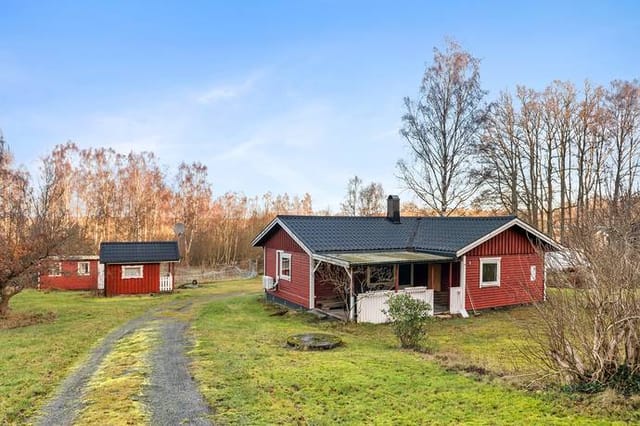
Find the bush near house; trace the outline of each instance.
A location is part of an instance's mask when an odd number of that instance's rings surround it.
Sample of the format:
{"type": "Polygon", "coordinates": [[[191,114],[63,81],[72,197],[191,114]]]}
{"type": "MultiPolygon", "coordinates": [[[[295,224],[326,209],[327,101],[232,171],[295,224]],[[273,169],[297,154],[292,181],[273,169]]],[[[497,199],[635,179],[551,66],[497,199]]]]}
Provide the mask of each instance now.
{"type": "Polygon", "coordinates": [[[424,301],[413,298],[407,294],[395,294],[390,297],[388,301],[388,308],[385,312],[389,317],[394,333],[399,340],[402,348],[415,349],[420,349],[426,338],[427,325],[432,319],[430,315],[430,305],[424,301]]]}

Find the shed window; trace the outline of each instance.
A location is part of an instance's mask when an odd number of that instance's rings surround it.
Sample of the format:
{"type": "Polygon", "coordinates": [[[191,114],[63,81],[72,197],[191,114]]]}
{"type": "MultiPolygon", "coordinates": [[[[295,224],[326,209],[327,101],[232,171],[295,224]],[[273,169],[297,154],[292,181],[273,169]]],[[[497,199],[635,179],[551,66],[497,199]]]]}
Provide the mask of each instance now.
{"type": "Polygon", "coordinates": [[[280,266],[279,264],[280,270],[280,278],[288,280],[292,279],[291,278],[291,253],[280,253],[280,266]]]}
{"type": "Polygon", "coordinates": [[[143,265],[134,265],[136,266],[123,265],[122,268],[122,279],[130,279],[143,278],[143,265]]]}
{"type": "Polygon", "coordinates": [[[78,262],[77,267],[77,272],[79,276],[83,276],[90,275],[90,263],[88,262],[78,262]]]}
{"type": "Polygon", "coordinates": [[[61,262],[54,262],[49,265],[48,272],[48,276],[61,276],[62,274],[62,267],[61,262]]]}
{"type": "Polygon", "coordinates": [[[484,258],[480,260],[480,287],[500,287],[500,258],[484,258]]]}

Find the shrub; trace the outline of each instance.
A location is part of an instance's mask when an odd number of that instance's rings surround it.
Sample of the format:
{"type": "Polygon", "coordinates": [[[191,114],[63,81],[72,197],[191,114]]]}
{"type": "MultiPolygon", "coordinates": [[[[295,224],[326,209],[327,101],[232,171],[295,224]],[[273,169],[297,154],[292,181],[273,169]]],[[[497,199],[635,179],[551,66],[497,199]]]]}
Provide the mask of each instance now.
{"type": "Polygon", "coordinates": [[[617,215],[604,212],[583,218],[580,225],[568,228],[565,245],[580,256],[574,261],[573,270],[580,271],[580,279],[576,281],[572,275],[556,276],[560,289],[548,292],[546,303],[537,305],[538,325],[529,330],[536,345],[530,345],[527,350],[532,357],[543,369],[542,376],[558,378],[567,390],[591,393],[600,392],[608,388],[624,395],[640,394],[640,226],[640,204],[635,209],[622,211],[617,215]]]}
{"type": "Polygon", "coordinates": [[[426,337],[426,327],[431,318],[429,315],[431,308],[429,304],[423,301],[415,299],[406,294],[397,294],[391,296],[388,301],[388,310],[385,310],[386,315],[389,317],[394,333],[399,340],[402,348],[418,349],[422,347],[422,343],[426,337]]]}

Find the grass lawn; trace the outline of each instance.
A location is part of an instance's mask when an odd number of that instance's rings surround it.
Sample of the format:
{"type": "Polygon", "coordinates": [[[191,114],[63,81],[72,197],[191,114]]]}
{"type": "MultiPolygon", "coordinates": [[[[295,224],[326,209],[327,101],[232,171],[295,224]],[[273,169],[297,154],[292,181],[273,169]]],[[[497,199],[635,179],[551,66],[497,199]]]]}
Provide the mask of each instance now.
{"type": "Polygon", "coordinates": [[[95,297],[86,292],[54,292],[46,293],[33,290],[25,290],[10,301],[13,312],[38,313],[54,312],[56,319],[52,322],[11,329],[0,329],[0,424],[22,423],[31,416],[51,397],[57,386],[88,354],[91,349],[112,330],[152,308],[173,300],[186,298],[196,300],[200,295],[204,301],[209,297],[237,292],[258,291],[260,287],[259,280],[218,283],[196,289],[180,291],[170,295],[152,296],[95,297]]]}
{"type": "MultiPolygon", "coordinates": [[[[591,409],[571,396],[554,391],[532,392],[516,388],[497,378],[467,374],[447,368],[432,356],[399,350],[388,326],[346,325],[314,321],[306,314],[292,313],[274,317],[255,295],[209,303],[199,314],[193,330],[198,342],[193,351],[195,375],[205,397],[214,409],[214,420],[221,424],[443,424],[460,423],[499,424],[606,424],[640,420],[640,410],[611,413],[591,409]],[[320,331],[338,334],[347,343],[344,347],[326,352],[300,352],[284,347],[288,335],[307,331],[320,331]]],[[[489,313],[467,320],[437,321],[431,326],[437,354],[461,364],[478,365],[500,372],[512,371],[512,367],[503,365],[502,360],[517,352],[513,342],[526,341],[526,333],[519,330],[508,317],[521,314],[516,310],[489,313]]],[[[526,307],[521,313],[526,317],[526,307]]]]}

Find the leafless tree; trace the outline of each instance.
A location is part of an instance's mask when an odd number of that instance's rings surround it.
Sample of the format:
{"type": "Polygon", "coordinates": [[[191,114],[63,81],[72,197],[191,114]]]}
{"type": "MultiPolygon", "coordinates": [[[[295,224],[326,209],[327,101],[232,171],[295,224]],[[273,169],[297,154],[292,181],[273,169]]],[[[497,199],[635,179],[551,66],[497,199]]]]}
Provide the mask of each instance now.
{"type": "Polygon", "coordinates": [[[482,102],[485,94],[480,85],[479,60],[465,51],[455,42],[449,41],[443,53],[435,47],[433,62],[425,71],[417,98],[413,100],[407,97],[404,102],[406,111],[402,118],[403,124],[401,133],[408,145],[410,156],[409,161],[401,160],[397,163],[399,176],[407,187],[411,190],[429,207],[442,216],[448,215],[464,203],[473,195],[475,188],[469,175],[471,158],[479,135],[479,130],[483,115],[482,102]]]}
{"type": "Polygon", "coordinates": [[[347,192],[344,200],[341,204],[341,210],[342,214],[349,216],[354,216],[358,214],[359,198],[361,193],[362,185],[362,180],[357,175],[348,180],[347,188],[347,192]]]}
{"type": "Polygon", "coordinates": [[[66,203],[66,185],[55,171],[55,163],[43,162],[40,188],[35,192],[31,186],[28,174],[12,165],[12,160],[4,141],[0,137],[0,244],[3,248],[0,252],[0,317],[5,316],[9,313],[9,305],[10,299],[27,287],[34,287],[37,283],[37,273],[46,267],[46,260],[50,255],[58,253],[62,246],[68,242],[74,230],[68,220],[69,214],[66,203]]]}
{"type": "Polygon", "coordinates": [[[184,240],[184,248],[183,259],[186,265],[189,266],[191,260],[190,253],[194,241],[194,237],[202,230],[206,215],[210,212],[212,191],[207,175],[207,167],[198,162],[189,165],[184,162],[180,164],[176,178],[176,191],[173,198],[173,209],[176,223],[180,222],[185,225],[184,240]]]}
{"type": "Polygon", "coordinates": [[[487,205],[487,198],[498,200],[498,205],[511,214],[518,214],[521,189],[519,175],[522,159],[521,146],[522,136],[512,98],[510,94],[502,92],[497,100],[488,107],[482,135],[478,147],[478,160],[480,168],[475,171],[475,177],[480,185],[484,185],[486,189],[480,196],[483,205],[487,205]]]}
{"type": "Polygon", "coordinates": [[[529,354],[541,361],[547,373],[555,375],[565,383],[579,388],[597,390],[606,387],[612,387],[624,393],[639,391],[640,377],[640,264],[639,230],[640,216],[636,206],[613,218],[609,218],[606,210],[582,218],[581,225],[568,227],[567,243],[573,251],[574,264],[571,269],[580,273],[580,280],[571,279],[572,275],[555,274],[555,283],[564,289],[547,292],[547,302],[537,306],[539,326],[531,329],[536,344],[529,354]],[[612,226],[601,226],[610,219],[612,226]]]}
{"type": "Polygon", "coordinates": [[[613,139],[612,166],[613,180],[612,184],[611,205],[613,209],[618,209],[622,199],[631,200],[633,192],[639,190],[636,186],[637,171],[640,157],[640,87],[637,81],[617,81],[612,82],[607,98],[608,105],[612,119],[611,124],[611,132],[613,139]]]}
{"type": "Polygon", "coordinates": [[[374,216],[382,214],[385,208],[384,202],[385,200],[385,193],[381,183],[372,182],[364,187],[360,190],[358,213],[362,216],[374,216]]]}

